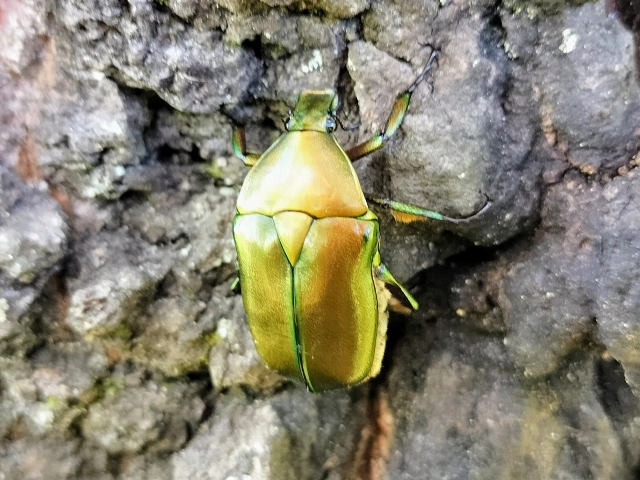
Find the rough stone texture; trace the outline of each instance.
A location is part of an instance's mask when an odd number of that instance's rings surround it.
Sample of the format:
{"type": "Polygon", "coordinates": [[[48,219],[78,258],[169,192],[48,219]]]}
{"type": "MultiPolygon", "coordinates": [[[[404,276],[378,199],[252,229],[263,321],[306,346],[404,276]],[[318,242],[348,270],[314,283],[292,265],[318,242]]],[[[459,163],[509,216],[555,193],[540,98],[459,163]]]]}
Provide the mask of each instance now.
{"type": "Polygon", "coordinates": [[[242,396],[231,393],[219,402],[219,412],[211,421],[204,424],[189,446],[173,457],[173,471],[175,479],[186,479],[271,478],[287,480],[314,478],[354,478],[348,457],[357,450],[358,431],[361,427],[364,399],[344,391],[330,393],[324,396],[314,396],[297,389],[279,393],[268,399],[249,402],[242,396]]]}
{"type": "Polygon", "coordinates": [[[570,91],[543,74],[539,75],[535,83],[539,90],[541,110],[548,123],[546,128],[556,131],[556,141],[569,162],[590,175],[605,167],[616,168],[626,163],[637,147],[638,127],[637,119],[640,114],[640,93],[635,79],[633,38],[614,19],[602,20],[602,5],[593,3],[571,11],[562,19],[555,17],[547,19],[541,24],[539,35],[547,40],[550,47],[539,52],[539,60],[561,76],[574,79],[576,87],[570,91]],[[600,58],[600,62],[593,62],[592,58],[600,58]]]}
{"type": "Polygon", "coordinates": [[[369,6],[371,0],[349,0],[345,1],[333,0],[229,0],[222,0],[216,3],[234,13],[245,13],[254,11],[263,12],[267,6],[272,7],[285,7],[292,10],[319,10],[325,12],[329,15],[339,17],[351,17],[360,13],[369,6]]]}
{"type": "Polygon", "coordinates": [[[38,296],[49,279],[61,266],[61,262],[67,250],[68,232],[67,218],[60,207],[48,194],[45,186],[27,184],[4,166],[0,166],[0,290],[2,294],[0,300],[0,351],[26,351],[35,341],[30,328],[31,320],[27,312],[30,306],[38,296]]]}
{"type": "Polygon", "coordinates": [[[497,338],[465,332],[443,319],[433,333],[413,323],[409,328],[411,336],[432,336],[431,351],[425,356],[419,341],[413,341],[400,352],[397,366],[392,369],[389,388],[398,392],[391,407],[398,412],[396,442],[389,466],[388,478],[593,478],[612,479],[633,478],[624,461],[623,447],[594,387],[595,377],[593,358],[572,357],[552,375],[540,381],[530,382],[525,390],[515,375],[504,346],[497,338]]]}
{"type": "Polygon", "coordinates": [[[81,426],[83,437],[89,442],[97,445],[111,455],[119,455],[139,452],[144,448],[159,452],[171,452],[181,447],[187,439],[192,426],[196,424],[202,414],[204,404],[197,396],[190,401],[181,401],[185,397],[194,397],[193,387],[180,384],[157,385],[154,381],[140,385],[125,376],[113,392],[108,392],[103,400],[90,406],[87,415],[82,421],[81,426]]]}
{"type": "Polygon", "coordinates": [[[578,1],[356,0],[348,2],[312,0],[0,0],[0,479],[123,480],[222,479],[287,479],[540,478],[632,480],[640,469],[640,249],[639,165],[640,107],[637,64],[640,15],[635,4],[621,0],[592,3],[578,1]],[[415,91],[403,126],[383,149],[355,163],[366,192],[417,204],[456,217],[469,216],[491,200],[489,210],[467,223],[394,224],[388,212],[380,211],[384,263],[416,293],[422,308],[411,317],[391,317],[388,346],[381,375],[364,386],[315,396],[261,365],[246,324],[241,297],[230,290],[237,262],[230,230],[236,196],[247,168],[231,155],[230,137],[233,123],[246,125],[250,150],[264,151],[282,131],[282,120],[304,88],[335,88],[341,97],[339,116],[345,125],[361,124],[359,130],[336,132],[340,144],[351,146],[382,130],[395,96],[411,84],[429,58],[430,45],[441,49],[437,68],[415,91]]]}
{"type": "Polygon", "coordinates": [[[228,46],[223,42],[219,31],[197,30],[172,16],[154,2],[146,0],[128,2],[126,7],[116,0],[77,3],[63,2],[56,13],[60,21],[60,27],[68,31],[60,34],[73,40],[73,51],[65,51],[73,67],[107,72],[129,87],[152,90],[177,109],[200,113],[213,113],[223,104],[235,103],[245,94],[248,86],[257,79],[259,68],[258,60],[248,51],[228,46]],[[77,55],[76,47],[80,47],[83,55],[77,55]]]}
{"type": "Polygon", "coordinates": [[[123,193],[120,184],[125,173],[125,166],[137,164],[146,152],[141,130],[149,121],[145,105],[140,99],[120,91],[116,83],[99,72],[70,77],[57,83],[56,88],[47,99],[38,138],[42,148],[39,161],[47,176],[51,176],[68,191],[85,198],[114,198],[123,193]]]}
{"type": "Polygon", "coordinates": [[[148,248],[142,243],[128,236],[106,233],[102,235],[93,237],[83,244],[83,250],[77,252],[81,270],[70,283],[70,303],[66,321],[71,329],[81,335],[100,336],[119,334],[121,329],[126,329],[129,317],[135,319],[140,315],[142,306],[147,304],[149,299],[153,295],[157,285],[167,273],[171,259],[166,253],[155,247],[148,248]]]}

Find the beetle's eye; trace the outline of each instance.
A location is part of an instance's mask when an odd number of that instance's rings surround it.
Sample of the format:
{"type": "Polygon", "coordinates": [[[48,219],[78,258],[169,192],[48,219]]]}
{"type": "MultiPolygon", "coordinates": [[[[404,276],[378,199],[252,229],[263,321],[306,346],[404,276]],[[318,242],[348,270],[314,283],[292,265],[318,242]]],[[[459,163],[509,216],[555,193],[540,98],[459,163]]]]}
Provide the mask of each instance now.
{"type": "Polygon", "coordinates": [[[283,120],[286,131],[289,131],[291,127],[292,121],[292,119],[290,115],[283,120]]]}
{"type": "Polygon", "coordinates": [[[328,117],[325,124],[326,131],[330,133],[336,130],[336,120],[332,117],[328,117]]]}

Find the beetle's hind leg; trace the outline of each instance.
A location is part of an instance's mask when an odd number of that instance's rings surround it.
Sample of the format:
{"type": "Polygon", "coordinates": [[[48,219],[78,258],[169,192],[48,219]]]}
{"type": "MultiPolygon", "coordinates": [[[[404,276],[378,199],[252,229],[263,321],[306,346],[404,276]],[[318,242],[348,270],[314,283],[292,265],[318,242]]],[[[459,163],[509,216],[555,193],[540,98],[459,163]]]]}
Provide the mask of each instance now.
{"type": "Polygon", "coordinates": [[[240,127],[235,127],[233,131],[232,138],[232,144],[235,155],[239,158],[248,166],[253,166],[257,161],[260,157],[260,154],[254,153],[248,153],[246,149],[246,142],[244,129],[240,127]]]}
{"type": "MultiPolygon", "coordinates": [[[[417,310],[419,308],[419,304],[409,292],[397,281],[385,265],[381,261],[379,252],[377,252],[374,258],[374,262],[373,264],[375,276],[384,283],[391,285],[397,288],[407,300],[413,310],[417,310]]],[[[406,314],[412,312],[399,301],[392,297],[389,301],[389,308],[397,312],[406,314]]]]}
{"type": "Polygon", "coordinates": [[[383,132],[370,138],[370,139],[361,144],[351,148],[346,153],[352,162],[379,149],[387,142],[390,137],[394,135],[402,123],[407,111],[413,91],[426,77],[431,70],[436,62],[439,52],[433,49],[429,60],[423,70],[410,87],[404,92],[397,96],[387,121],[383,132]]]}
{"type": "Polygon", "coordinates": [[[467,217],[459,218],[446,216],[437,212],[425,209],[421,207],[388,199],[374,198],[367,195],[366,198],[371,202],[390,209],[395,220],[404,223],[408,223],[416,221],[424,221],[431,219],[457,224],[466,223],[482,215],[490,208],[492,204],[491,200],[487,197],[485,205],[475,213],[467,217]]]}

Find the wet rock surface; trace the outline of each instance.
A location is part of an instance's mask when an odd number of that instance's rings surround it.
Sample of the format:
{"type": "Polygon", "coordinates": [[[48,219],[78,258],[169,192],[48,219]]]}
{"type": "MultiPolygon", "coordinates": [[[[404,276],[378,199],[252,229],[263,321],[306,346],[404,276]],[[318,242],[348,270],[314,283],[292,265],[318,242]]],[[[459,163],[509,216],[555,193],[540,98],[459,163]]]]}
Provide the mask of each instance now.
{"type": "Polygon", "coordinates": [[[634,479],[640,466],[640,291],[638,138],[640,134],[640,89],[637,82],[638,16],[629,2],[486,1],[156,0],[0,0],[0,479],[264,479],[563,478],[634,479]],[[382,130],[396,95],[410,85],[428,60],[432,45],[441,50],[437,68],[415,91],[403,125],[385,148],[355,163],[366,193],[421,205],[454,217],[470,216],[490,200],[488,211],[466,223],[397,224],[381,209],[382,255],[387,266],[414,291],[422,308],[410,317],[391,315],[388,347],[380,377],[350,390],[314,395],[263,367],[245,321],[241,297],[230,290],[237,266],[230,228],[246,167],[231,154],[231,125],[245,124],[251,151],[264,151],[284,129],[281,121],[304,88],[335,88],[340,96],[339,119],[360,129],[336,132],[340,144],[351,146],[382,130]]]}

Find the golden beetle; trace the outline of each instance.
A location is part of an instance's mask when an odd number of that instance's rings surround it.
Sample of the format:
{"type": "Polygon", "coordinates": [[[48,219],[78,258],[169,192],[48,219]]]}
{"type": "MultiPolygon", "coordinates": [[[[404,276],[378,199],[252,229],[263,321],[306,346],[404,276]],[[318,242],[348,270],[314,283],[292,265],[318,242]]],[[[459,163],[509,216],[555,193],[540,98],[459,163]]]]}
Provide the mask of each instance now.
{"type": "MultiPolygon", "coordinates": [[[[306,91],[299,95],[294,110],[285,122],[286,132],[262,155],[247,153],[243,129],[235,128],[233,135],[234,153],[251,168],[240,190],[233,226],[233,235],[238,257],[240,286],[250,329],[258,352],[265,365],[285,376],[303,382],[310,391],[317,392],[360,384],[377,375],[380,370],[386,341],[388,307],[395,305],[384,283],[396,285],[415,310],[418,303],[394,278],[381,261],[379,251],[379,226],[377,216],[369,209],[352,162],[380,148],[399,127],[406,113],[412,92],[431,69],[438,53],[434,50],[425,68],[409,89],[397,97],[383,132],[344,152],[332,133],[338,124],[336,113],[338,98],[334,90],[306,91]]],[[[391,209],[397,220],[410,221],[429,218],[459,222],[475,217],[487,208],[466,219],[454,219],[416,206],[383,199],[370,199],[391,209]]]]}

